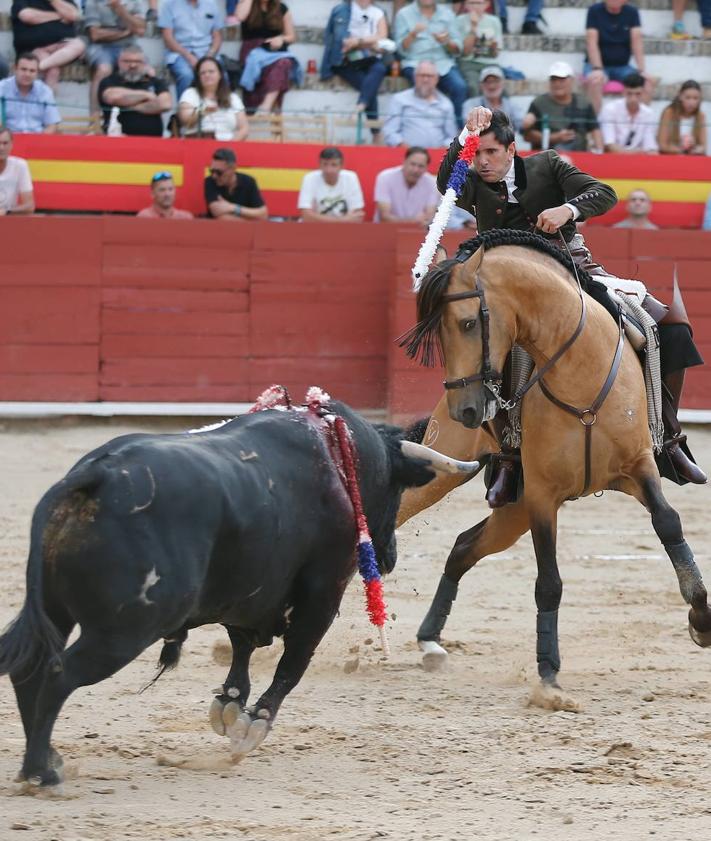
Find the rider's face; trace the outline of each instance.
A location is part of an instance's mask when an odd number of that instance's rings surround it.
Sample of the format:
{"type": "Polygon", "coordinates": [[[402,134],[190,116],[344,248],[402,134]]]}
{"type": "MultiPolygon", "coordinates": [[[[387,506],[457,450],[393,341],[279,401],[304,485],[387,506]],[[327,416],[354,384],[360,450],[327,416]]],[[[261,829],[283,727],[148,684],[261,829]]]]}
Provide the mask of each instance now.
{"type": "Polygon", "coordinates": [[[480,141],[474,162],[474,167],[479,176],[488,183],[494,183],[502,180],[510,168],[515,152],[515,144],[511,143],[508,147],[499,143],[493,133],[487,133],[480,137],[480,141]]]}

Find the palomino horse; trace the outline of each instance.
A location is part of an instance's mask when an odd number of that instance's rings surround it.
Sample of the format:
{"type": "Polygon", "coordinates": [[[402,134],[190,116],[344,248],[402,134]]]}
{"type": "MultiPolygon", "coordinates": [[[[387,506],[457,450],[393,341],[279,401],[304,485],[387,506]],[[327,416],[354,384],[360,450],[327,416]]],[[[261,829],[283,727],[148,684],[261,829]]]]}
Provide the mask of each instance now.
{"type": "MultiPolygon", "coordinates": [[[[503,366],[514,343],[527,350],[537,366],[523,399],[521,416],[524,489],[518,501],[494,510],[486,519],[459,535],[450,553],[434,599],[417,635],[427,664],[433,667],[447,658],[439,640],[462,576],[485,556],[505,550],[530,528],[538,567],[536,585],[538,670],[545,695],[557,694],[560,664],[556,618],[563,590],[556,559],[557,512],[564,501],[606,489],[622,491],[636,498],[651,514],[652,524],[677,573],[681,594],[689,606],[689,633],[698,645],[711,646],[711,612],[700,573],[684,537],[679,516],[664,497],[652,447],[642,367],[632,347],[623,341],[622,331],[602,305],[581,290],[580,281],[592,291],[594,280],[581,271],[576,284],[572,262],[543,238],[515,231],[492,231],[462,245],[457,259],[445,261],[428,272],[418,294],[418,324],[404,339],[409,354],[430,363],[438,346],[446,369],[446,393],[429,422],[423,442],[456,458],[472,460],[499,449],[497,443],[482,424],[494,417],[504,399],[498,396],[503,366]]],[[[402,500],[399,524],[439,499],[463,480],[449,477],[408,493],[402,500]]]]}

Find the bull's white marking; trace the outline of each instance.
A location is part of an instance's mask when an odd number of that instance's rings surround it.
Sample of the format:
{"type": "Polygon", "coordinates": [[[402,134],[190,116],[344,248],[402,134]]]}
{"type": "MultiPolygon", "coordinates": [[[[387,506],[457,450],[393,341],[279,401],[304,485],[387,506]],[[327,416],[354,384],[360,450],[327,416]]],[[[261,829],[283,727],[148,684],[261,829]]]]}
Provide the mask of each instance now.
{"type": "Polygon", "coordinates": [[[147,591],[160,581],[160,576],[157,575],[155,567],[153,567],[147,575],[140,592],[138,596],[138,601],[147,606],[154,604],[154,602],[147,597],[147,591]]]}
{"type": "Polygon", "coordinates": [[[241,461],[246,461],[257,460],[259,457],[256,451],[245,452],[244,450],[240,450],[239,454],[241,461]]]}
{"type": "Polygon", "coordinates": [[[248,599],[254,596],[262,590],[263,585],[261,585],[245,597],[248,599]]]}
{"type": "Polygon", "coordinates": [[[290,625],[290,618],[291,614],[293,611],[293,605],[287,608],[284,613],[284,617],[287,629],[290,625]]]}
{"type": "Polygon", "coordinates": [[[233,418],[229,418],[224,420],[195,429],[188,430],[188,434],[197,434],[212,431],[219,428],[235,419],[233,418]]]}
{"type": "MultiPolygon", "coordinates": [[[[155,496],[156,486],[155,479],[149,467],[145,465],[145,469],[150,480],[151,490],[149,499],[144,503],[140,505],[134,505],[133,509],[128,513],[131,515],[147,509],[151,504],[155,496]]],[[[129,481],[133,491],[133,486],[129,476],[129,481]]]]}

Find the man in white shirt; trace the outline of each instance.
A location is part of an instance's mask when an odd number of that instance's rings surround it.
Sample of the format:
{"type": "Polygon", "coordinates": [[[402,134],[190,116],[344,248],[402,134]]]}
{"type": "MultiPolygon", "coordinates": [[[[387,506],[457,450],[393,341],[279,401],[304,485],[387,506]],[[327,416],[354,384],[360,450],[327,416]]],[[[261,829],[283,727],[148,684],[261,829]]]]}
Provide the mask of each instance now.
{"type": "Polygon", "coordinates": [[[658,149],[656,141],[656,131],[657,121],[651,108],[643,102],[645,80],[639,73],[632,73],[624,79],[624,98],[603,105],[599,118],[605,151],[623,153],[656,153],[658,149]]]}
{"type": "Polygon", "coordinates": [[[0,216],[9,215],[28,215],[34,212],[35,206],[32,181],[27,163],[23,159],[9,155],[12,149],[12,135],[9,129],[0,127],[0,216]]]}
{"type": "Polygon", "coordinates": [[[364,200],[358,177],[355,172],[343,169],[344,158],[342,152],[337,147],[325,147],[319,155],[319,169],[306,174],[303,179],[298,199],[298,208],[303,221],[314,222],[362,222],[364,218],[364,200]]]}

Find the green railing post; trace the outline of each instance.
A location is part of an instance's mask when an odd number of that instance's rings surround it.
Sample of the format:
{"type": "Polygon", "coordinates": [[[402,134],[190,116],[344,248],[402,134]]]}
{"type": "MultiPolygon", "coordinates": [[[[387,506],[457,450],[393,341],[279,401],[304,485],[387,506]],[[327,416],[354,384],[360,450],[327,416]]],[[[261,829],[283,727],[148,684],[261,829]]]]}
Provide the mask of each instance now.
{"type": "Polygon", "coordinates": [[[6,100],[4,96],[0,98],[0,125],[4,126],[6,123],[6,100]]]}
{"type": "Polygon", "coordinates": [[[357,115],[356,138],[356,145],[363,145],[363,111],[358,111],[357,115]]]}

